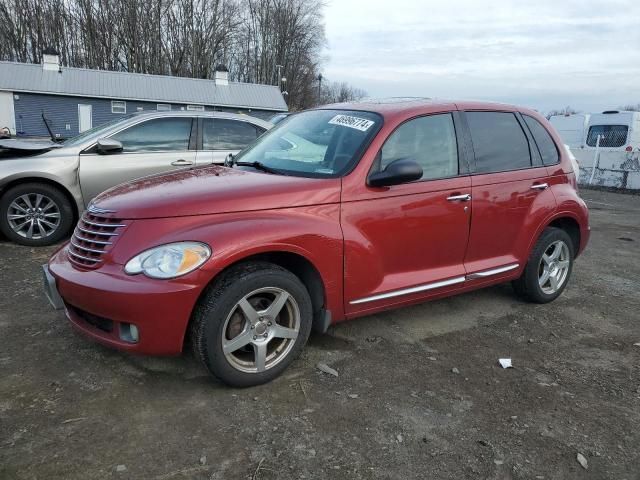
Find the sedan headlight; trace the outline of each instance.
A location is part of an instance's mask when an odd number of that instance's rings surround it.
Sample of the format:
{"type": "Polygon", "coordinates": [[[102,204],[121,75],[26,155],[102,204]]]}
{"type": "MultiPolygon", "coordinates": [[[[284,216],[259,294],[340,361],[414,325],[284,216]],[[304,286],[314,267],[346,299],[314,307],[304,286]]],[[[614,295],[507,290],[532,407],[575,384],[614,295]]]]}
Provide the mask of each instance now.
{"type": "Polygon", "coordinates": [[[211,255],[211,250],[209,246],[205,244],[197,242],[178,242],[152,248],[141,253],[129,260],[125,266],[125,273],[132,275],[142,273],[149,277],[159,279],[167,279],[174,278],[189,273],[202,265],[211,255]]]}

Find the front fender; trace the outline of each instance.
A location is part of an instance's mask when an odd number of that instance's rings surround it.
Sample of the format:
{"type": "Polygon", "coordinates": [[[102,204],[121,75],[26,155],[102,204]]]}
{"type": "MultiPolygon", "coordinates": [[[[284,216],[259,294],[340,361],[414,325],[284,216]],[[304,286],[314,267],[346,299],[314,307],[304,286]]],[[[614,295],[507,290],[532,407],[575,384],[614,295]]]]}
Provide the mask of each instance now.
{"type": "Polygon", "coordinates": [[[35,182],[42,180],[55,184],[66,191],[74,200],[79,213],[85,209],[78,178],[78,164],[77,160],[71,157],[56,158],[54,159],[34,157],[24,157],[24,158],[0,160],[0,171],[2,171],[0,178],[0,191],[4,190],[10,185],[20,182],[35,182]]]}
{"type": "Polygon", "coordinates": [[[196,216],[135,220],[130,223],[111,251],[111,261],[123,265],[132,257],[149,248],[171,242],[193,240],[207,243],[212,249],[212,257],[199,269],[208,280],[202,289],[227,267],[252,256],[266,253],[285,252],[296,254],[308,260],[320,274],[324,285],[327,307],[332,313],[334,319],[343,318],[342,294],[343,290],[343,241],[339,221],[339,204],[329,204],[316,206],[272,210],[196,216]]]}

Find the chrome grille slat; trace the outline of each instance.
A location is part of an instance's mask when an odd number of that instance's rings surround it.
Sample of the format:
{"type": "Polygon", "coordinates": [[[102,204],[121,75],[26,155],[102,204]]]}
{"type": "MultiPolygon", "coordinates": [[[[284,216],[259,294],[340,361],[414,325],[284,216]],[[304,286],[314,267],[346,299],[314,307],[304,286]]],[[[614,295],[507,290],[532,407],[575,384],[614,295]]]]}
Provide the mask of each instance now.
{"type": "Polygon", "coordinates": [[[88,239],[81,236],[76,233],[74,233],[74,237],[82,241],[98,244],[103,245],[111,245],[112,243],[113,242],[103,241],[105,240],[88,239]]]}
{"type": "Polygon", "coordinates": [[[82,221],[87,224],[95,226],[108,228],[115,227],[113,228],[120,227],[124,227],[125,225],[124,224],[120,224],[98,223],[87,220],[83,217],[82,221]]]}
{"type": "Polygon", "coordinates": [[[85,247],[81,245],[76,244],[73,240],[73,237],[70,242],[70,243],[78,249],[93,253],[102,254],[104,253],[104,250],[90,249],[92,248],[85,247]]]}
{"type": "Polygon", "coordinates": [[[67,249],[69,259],[73,264],[79,268],[86,269],[97,268],[103,261],[102,256],[108,251],[118,235],[117,229],[127,226],[119,220],[97,215],[95,212],[87,211],[82,216],[73,234],[67,249]]]}
{"type": "Polygon", "coordinates": [[[77,228],[81,231],[85,233],[87,233],[95,235],[111,236],[115,236],[119,235],[117,233],[103,232],[94,231],[83,228],[78,225],[77,228]]]}
{"type": "Polygon", "coordinates": [[[87,261],[94,262],[98,263],[103,261],[100,259],[92,258],[83,256],[73,252],[74,251],[68,250],[68,253],[73,256],[87,261]]]}

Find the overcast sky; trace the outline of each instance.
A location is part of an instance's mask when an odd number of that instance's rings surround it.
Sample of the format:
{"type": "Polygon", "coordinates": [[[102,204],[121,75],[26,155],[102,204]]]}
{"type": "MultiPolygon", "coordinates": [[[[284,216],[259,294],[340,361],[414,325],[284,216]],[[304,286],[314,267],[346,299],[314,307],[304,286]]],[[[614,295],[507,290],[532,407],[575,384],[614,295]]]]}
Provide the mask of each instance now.
{"type": "Polygon", "coordinates": [[[370,96],[422,96],[459,99],[483,99],[521,104],[545,111],[570,105],[584,111],[598,111],[628,103],[640,103],[640,0],[580,0],[537,0],[533,2],[496,0],[328,0],[325,19],[328,46],[323,74],[331,80],[347,81],[367,91],[370,96]]]}

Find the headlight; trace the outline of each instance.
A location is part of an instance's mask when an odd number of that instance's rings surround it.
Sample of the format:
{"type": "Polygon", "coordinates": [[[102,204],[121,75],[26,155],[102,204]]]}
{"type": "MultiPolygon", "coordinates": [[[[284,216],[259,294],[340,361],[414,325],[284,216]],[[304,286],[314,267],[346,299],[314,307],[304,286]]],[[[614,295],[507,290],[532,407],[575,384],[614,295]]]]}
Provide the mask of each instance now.
{"type": "Polygon", "coordinates": [[[205,244],[196,242],[179,242],[164,245],[152,248],[141,253],[129,260],[125,266],[125,273],[132,275],[142,273],[151,278],[164,279],[174,278],[188,273],[194,270],[203,264],[211,255],[211,250],[209,246],[205,244]]]}

